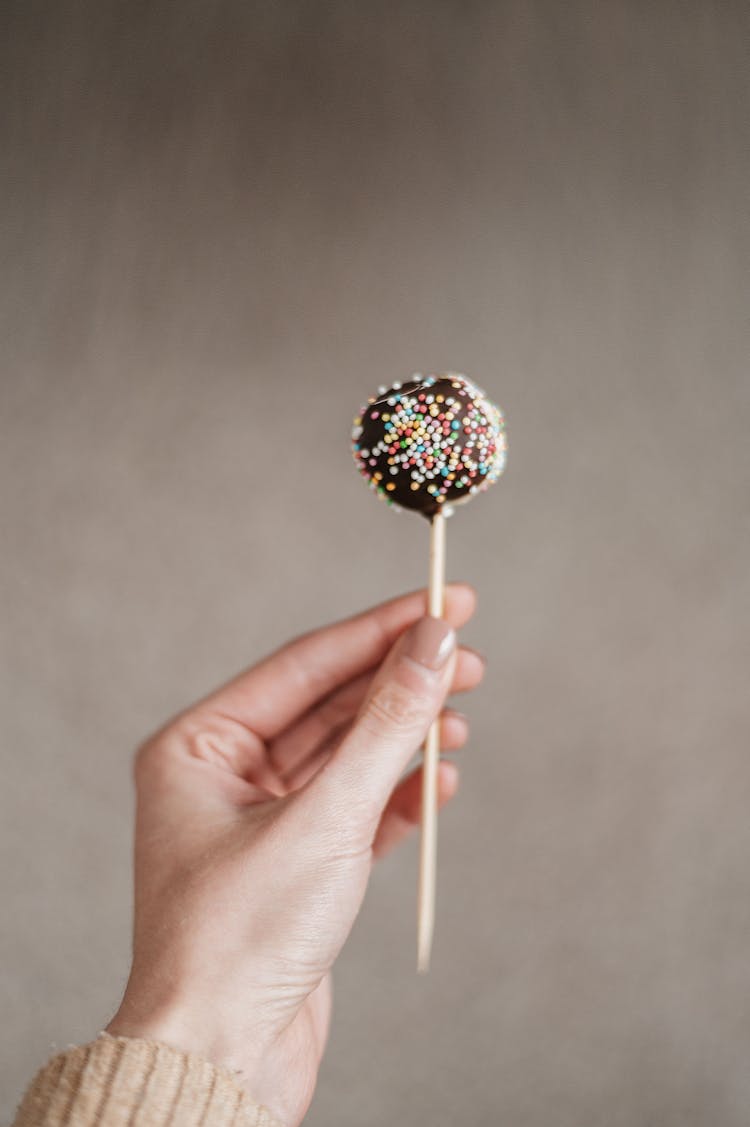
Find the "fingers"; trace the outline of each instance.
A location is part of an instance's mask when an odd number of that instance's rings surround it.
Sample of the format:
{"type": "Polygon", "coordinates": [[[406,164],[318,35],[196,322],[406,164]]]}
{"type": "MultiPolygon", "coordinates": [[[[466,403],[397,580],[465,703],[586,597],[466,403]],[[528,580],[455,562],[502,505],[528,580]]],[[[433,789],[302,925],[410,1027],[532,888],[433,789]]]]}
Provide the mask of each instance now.
{"type": "MultiPolygon", "coordinates": [[[[421,802],[422,770],[421,766],[398,785],[387,805],[380,822],[373,845],[373,854],[378,859],[384,856],[408,838],[421,821],[421,802]]],[[[441,761],[438,770],[438,807],[442,808],[455,794],[458,788],[459,774],[457,765],[449,761],[441,761]]]]}
{"type": "MultiPolygon", "coordinates": [[[[361,614],[298,638],[212,694],[197,706],[196,710],[215,711],[245,725],[266,741],[282,731],[324,697],[382,661],[398,637],[426,613],[426,592],[419,591],[391,600],[361,614]]],[[[451,584],[446,587],[445,620],[456,630],[471,618],[477,602],[473,588],[465,584],[451,584]]]]}
{"type": "Polygon", "coordinates": [[[455,633],[445,621],[432,618],[423,618],[399,639],[373,680],[369,692],[355,721],[337,749],[303,794],[318,807],[320,817],[334,819],[351,834],[353,848],[361,848],[366,840],[371,845],[383,810],[403,770],[424,739],[430,724],[440,712],[455,670],[455,633]]]}
{"type": "MultiPolygon", "coordinates": [[[[334,733],[283,777],[283,784],[286,792],[297,790],[305,785],[326,763],[339,743],[343,733],[339,731],[334,733]]],[[[469,733],[469,722],[464,715],[453,710],[444,710],[441,714],[441,749],[445,751],[455,751],[461,749],[467,741],[469,733]]]]}
{"type": "MultiPolygon", "coordinates": [[[[341,738],[361,706],[371,685],[373,673],[369,671],[338,689],[274,740],[268,747],[269,761],[280,777],[290,786],[294,783],[292,776],[304,765],[310,756],[318,757],[326,747],[329,751],[341,738]]],[[[461,646],[458,650],[454,674],[449,693],[467,692],[477,687],[483,678],[485,666],[484,659],[473,650],[461,646]]]]}
{"type": "Polygon", "coordinates": [[[443,751],[456,751],[464,747],[469,737],[469,722],[466,716],[459,712],[450,709],[444,711],[441,715],[441,733],[440,746],[443,751]]]}

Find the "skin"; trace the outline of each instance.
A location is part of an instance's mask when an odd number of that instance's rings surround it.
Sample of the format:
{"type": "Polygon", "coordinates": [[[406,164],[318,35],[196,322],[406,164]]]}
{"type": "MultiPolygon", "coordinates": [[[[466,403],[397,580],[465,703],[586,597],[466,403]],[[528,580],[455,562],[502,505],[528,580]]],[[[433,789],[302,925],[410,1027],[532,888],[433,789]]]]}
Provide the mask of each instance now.
{"type": "MultiPolygon", "coordinates": [[[[420,820],[421,770],[403,775],[434,717],[442,713],[442,746],[449,751],[463,746],[469,732],[465,717],[443,707],[447,693],[471,690],[481,681],[485,662],[474,651],[456,646],[454,632],[472,617],[476,600],[472,588],[458,583],[447,588],[444,628],[432,621],[427,633],[442,633],[447,660],[441,669],[431,669],[408,654],[426,611],[425,592],[412,593],[295,640],[172,720],[142,746],[136,757],[135,914],[133,965],[121,1007],[106,1029],[113,1035],[157,1039],[231,1069],[254,1100],[266,1105],[286,1127],[297,1127],[310,1105],[328,1032],[331,1009],[331,969],[359,911],[374,861],[404,841],[420,820]]],[[[442,806],[456,791],[459,775],[455,763],[440,762],[439,801],[442,806]]]]}

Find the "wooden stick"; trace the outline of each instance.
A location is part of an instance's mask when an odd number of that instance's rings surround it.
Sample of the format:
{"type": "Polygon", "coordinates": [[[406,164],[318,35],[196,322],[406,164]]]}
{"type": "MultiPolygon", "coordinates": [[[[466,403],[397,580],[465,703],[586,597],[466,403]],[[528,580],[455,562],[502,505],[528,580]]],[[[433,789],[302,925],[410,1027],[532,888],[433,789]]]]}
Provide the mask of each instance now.
{"type": "MultiPolygon", "coordinates": [[[[437,819],[438,775],[441,733],[439,718],[430,726],[423,750],[422,803],[419,869],[417,967],[418,973],[426,973],[429,968],[434,928],[437,856],[437,819]]],[[[431,520],[430,559],[428,609],[431,616],[442,619],[444,611],[445,565],[445,516],[440,511],[431,520]]]]}

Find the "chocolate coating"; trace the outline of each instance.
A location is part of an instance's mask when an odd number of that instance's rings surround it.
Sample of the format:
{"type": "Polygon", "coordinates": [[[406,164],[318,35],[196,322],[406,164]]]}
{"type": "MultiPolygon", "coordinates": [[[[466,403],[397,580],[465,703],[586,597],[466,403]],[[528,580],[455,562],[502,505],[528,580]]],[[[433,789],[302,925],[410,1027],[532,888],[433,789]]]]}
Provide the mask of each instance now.
{"type": "Polygon", "coordinates": [[[419,512],[430,520],[441,509],[466,501],[498,479],[505,466],[507,446],[503,415],[478,387],[462,375],[446,374],[438,376],[417,377],[379,393],[370,399],[354,422],[352,444],[355,461],[361,473],[385,501],[419,512]]]}

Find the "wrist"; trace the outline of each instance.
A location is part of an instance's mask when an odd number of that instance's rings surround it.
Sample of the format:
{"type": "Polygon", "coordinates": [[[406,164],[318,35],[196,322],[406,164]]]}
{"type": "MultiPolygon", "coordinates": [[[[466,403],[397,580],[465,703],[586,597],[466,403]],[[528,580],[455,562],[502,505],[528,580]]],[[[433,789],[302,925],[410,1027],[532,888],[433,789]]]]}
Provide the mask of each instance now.
{"type": "MultiPolygon", "coordinates": [[[[119,1009],[104,1029],[105,1033],[113,1037],[130,1038],[159,1044],[200,1059],[231,1074],[235,1082],[251,1100],[268,1108],[279,1122],[292,1127],[300,1121],[285,1097],[291,1061],[285,1048],[274,1044],[264,1048],[260,1040],[245,1028],[234,1036],[225,1028],[216,1029],[209,1018],[212,1007],[197,1009],[174,1004],[145,1008],[126,994],[119,1009]]],[[[304,1101],[307,1108],[314,1088],[314,1078],[304,1101]]]]}
{"type": "Polygon", "coordinates": [[[218,1066],[234,1071],[236,1066],[233,1062],[228,1040],[218,1032],[214,1032],[210,1023],[204,1020],[191,1019],[187,1009],[176,1004],[144,1006],[126,994],[118,1011],[106,1026],[104,1031],[114,1037],[134,1038],[165,1044],[173,1048],[202,1058],[218,1066]]]}

